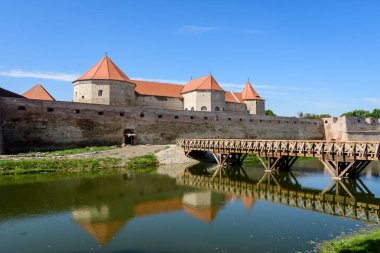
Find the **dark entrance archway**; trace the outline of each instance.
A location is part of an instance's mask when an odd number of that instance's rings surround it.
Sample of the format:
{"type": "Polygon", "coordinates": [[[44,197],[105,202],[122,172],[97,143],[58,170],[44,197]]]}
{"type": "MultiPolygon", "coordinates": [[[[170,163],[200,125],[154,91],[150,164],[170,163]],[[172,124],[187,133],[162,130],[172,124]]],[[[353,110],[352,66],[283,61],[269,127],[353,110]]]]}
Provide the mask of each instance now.
{"type": "Polygon", "coordinates": [[[135,135],[136,137],[134,130],[135,129],[125,129],[124,132],[124,144],[129,145],[133,145],[135,142],[135,135]]]}

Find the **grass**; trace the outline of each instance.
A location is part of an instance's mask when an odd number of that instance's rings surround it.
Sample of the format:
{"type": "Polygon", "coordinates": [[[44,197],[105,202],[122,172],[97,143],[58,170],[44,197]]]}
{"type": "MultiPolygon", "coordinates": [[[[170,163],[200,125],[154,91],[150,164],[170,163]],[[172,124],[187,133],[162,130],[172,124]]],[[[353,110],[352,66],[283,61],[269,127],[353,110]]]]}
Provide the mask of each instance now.
{"type": "Polygon", "coordinates": [[[321,253],[358,253],[365,252],[369,253],[376,252],[380,252],[380,228],[379,228],[364,232],[360,232],[356,234],[349,236],[340,238],[330,241],[325,242],[321,245],[320,250],[321,253]]]}
{"type": "Polygon", "coordinates": [[[79,148],[60,150],[52,151],[40,152],[36,152],[22,153],[18,155],[20,156],[24,156],[33,157],[37,156],[38,153],[42,153],[44,157],[60,156],[63,155],[63,156],[68,155],[79,154],[83,153],[94,152],[110,150],[116,148],[113,146],[98,146],[94,147],[91,147],[79,148]]]}
{"type": "Polygon", "coordinates": [[[20,174],[39,173],[55,172],[74,171],[92,171],[104,169],[116,169],[121,167],[121,159],[113,158],[82,158],[80,159],[39,159],[17,160],[0,160],[0,175],[20,174]]]}
{"type": "MultiPolygon", "coordinates": [[[[244,161],[243,162],[243,166],[252,166],[261,165],[261,163],[257,156],[254,154],[248,154],[244,161]]],[[[312,160],[316,160],[319,158],[311,157],[298,157],[299,162],[300,161],[312,160]]]]}
{"type": "Polygon", "coordinates": [[[121,158],[80,158],[74,159],[64,158],[60,159],[46,158],[42,158],[18,160],[0,160],[0,175],[8,175],[27,174],[38,173],[61,172],[91,172],[103,170],[112,170],[124,168],[128,169],[137,173],[149,173],[155,171],[158,165],[157,158],[153,155],[146,155],[131,158],[124,164],[121,158]]]}
{"type": "Polygon", "coordinates": [[[135,172],[144,173],[149,173],[155,171],[158,165],[158,161],[155,155],[144,155],[146,156],[141,156],[130,158],[127,162],[127,168],[135,172]]]}

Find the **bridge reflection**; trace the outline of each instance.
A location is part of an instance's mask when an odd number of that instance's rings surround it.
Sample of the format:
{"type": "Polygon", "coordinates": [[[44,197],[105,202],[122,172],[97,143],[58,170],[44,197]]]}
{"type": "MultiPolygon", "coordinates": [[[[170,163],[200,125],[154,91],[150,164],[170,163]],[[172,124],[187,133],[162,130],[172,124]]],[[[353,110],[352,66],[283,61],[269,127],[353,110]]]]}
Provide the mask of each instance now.
{"type": "Polygon", "coordinates": [[[209,170],[201,170],[197,168],[189,168],[182,175],[177,178],[177,184],[222,193],[253,198],[255,200],[262,200],[282,204],[288,206],[336,216],[369,222],[380,223],[380,199],[375,197],[365,184],[359,178],[355,179],[348,179],[337,181],[333,180],[323,191],[319,190],[302,187],[295,176],[292,172],[265,172],[263,176],[258,180],[250,179],[242,167],[235,167],[232,171],[228,171],[224,168],[218,167],[216,171],[212,172],[209,170]]]}

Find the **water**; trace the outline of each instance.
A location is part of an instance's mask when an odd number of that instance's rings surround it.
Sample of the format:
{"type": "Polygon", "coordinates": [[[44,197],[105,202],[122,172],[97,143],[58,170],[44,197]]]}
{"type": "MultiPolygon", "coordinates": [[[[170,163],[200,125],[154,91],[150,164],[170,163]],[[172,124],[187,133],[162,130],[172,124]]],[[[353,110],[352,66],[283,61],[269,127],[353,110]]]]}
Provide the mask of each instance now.
{"type": "Polygon", "coordinates": [[[231,174],[230,179],[215,177],[212,184],[208,175],[213,173],[212,169],[198,166],[187,170],[176,179],[165,175],[153,174],[138,175],[117,173],[105,174],[62,174],[13,176],[0,178],[0,252],[200,252],[312,252],[316,244],[322,241],[363,228],[370,224],[377,224],[374,214],[378,214],[380,191],[379,166],[375,163],[367,169],[359,180],[331,184],[330,177],[326,175],[318,162],[302,162],[297,164],[292,173],[265,174],[262,168],[245,168],[246,176],[240,169],[231,174]],[[348,209],[356,203],[361,203],[361,209],[348,209]],[[360,216],[361,212],[369,215],[360,216]]]}

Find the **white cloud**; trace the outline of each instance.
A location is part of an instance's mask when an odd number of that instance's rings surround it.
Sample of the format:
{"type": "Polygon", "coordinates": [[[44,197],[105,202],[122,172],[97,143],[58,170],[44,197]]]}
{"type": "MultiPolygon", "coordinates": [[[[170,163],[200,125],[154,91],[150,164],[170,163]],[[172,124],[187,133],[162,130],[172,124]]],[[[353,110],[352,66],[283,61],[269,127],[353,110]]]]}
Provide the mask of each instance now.
{"type": "Polygon", "coordinates": [[[0,76],[12,77],[17,78],[30,78],[45,79],[63,81],[68,81],[72,82],[73,81],[79,77],[79,74],[72,73],[52,72],[42,72],[34,71],[14,70],[10,70],[6,71],[0,71],[0,76]]]}
{"type": "Polygon", "coordinates": [[[369,103],[373,105],[380,105],[380,98],[365,98],[364,101],[369,103]]]}
{"type": "Polygon", "coordinates": [[[262,31],[253,29],[243,29],[242,31],[243,33],[252,34],[258,34],[262,33],[262,31]]]}
{"type": "Polygon", "coordinates": [[[182,33],[194,35],[198,35],[206,33],[212,31],[218,30],[220,29],[219,27],[207,26],[187,25],[189,26],[184,26],[179,29],[178,31],[182,33]]]}

